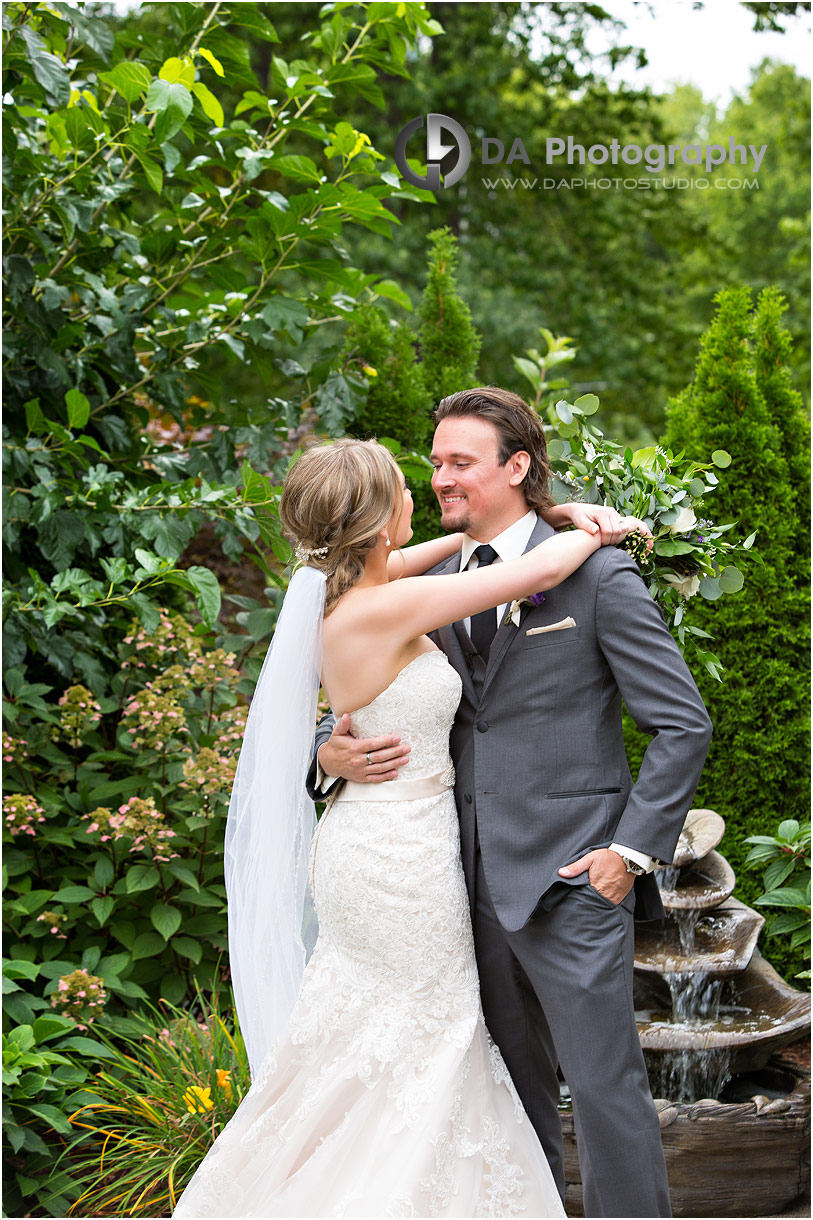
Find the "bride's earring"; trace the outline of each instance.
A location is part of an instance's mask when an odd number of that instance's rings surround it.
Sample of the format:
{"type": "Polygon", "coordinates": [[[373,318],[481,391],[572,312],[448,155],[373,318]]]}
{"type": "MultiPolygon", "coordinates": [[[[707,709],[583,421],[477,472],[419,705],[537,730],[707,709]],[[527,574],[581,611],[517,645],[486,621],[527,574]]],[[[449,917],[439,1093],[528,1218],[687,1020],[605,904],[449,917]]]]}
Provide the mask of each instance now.
{"type": "Polygon", "coordinates": [[[392,546],[391,545],[391,541],[389,537],[389,535],[387,535],[385,541],[385,545],[388,547],[392,546]]]}

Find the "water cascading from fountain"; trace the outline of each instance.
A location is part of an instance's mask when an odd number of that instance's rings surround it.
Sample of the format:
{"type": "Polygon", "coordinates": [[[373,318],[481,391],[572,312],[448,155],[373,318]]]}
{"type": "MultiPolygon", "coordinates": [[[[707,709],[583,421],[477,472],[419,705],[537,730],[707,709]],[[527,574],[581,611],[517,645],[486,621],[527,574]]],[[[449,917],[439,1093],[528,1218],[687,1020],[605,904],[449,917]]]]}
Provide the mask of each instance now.
{"type": "MultiPolygon", "coordinates": [[[[658,1095],[677,1101],[694,1101],[703,1097],[717,1099],[731,1077],[731,1053],[727,1047],[706,1048],[700,1047],[669,1052],[664,1055],[652,1082],[658,1095]]],[[[705,1021],[718,1022],[720,1015],[723,980],[700,972],[688,973],[673,972],[663,976],[669,988],[672,1002],[672,1021],[685,1026],[696,1026],[702,1038],[702,1026],[705,1021]]]]}
{"type": "Polygon", "coordinates": [[[772,1052],[803,1029],[809,1009],[809,997],[793,991],[756,952],[756,940],[765,921],[759,913],[730,897],[736,880],[729,864],[716,850],[724,830],[724,820],[711,810],[692,810],[688,816],[672,864],[655,873],[668,916],[660,925],[642,924],[636,934],[636,1005],[639,1028],[655,1096],[682,1103],[719,1098],[733,1074],[761,1066],[772,1052]],[[755,975],[759,997],[756,1006],[751,996],[755,975]],[[764,1008],[766,992],[776,995],[764,1008]]]}
{"type": "MultiPolygon", "coordinates": [[[[784,981],[755,948],[764,920],[760,914],[733,898],[734,870],[716,849],[722,837],[725,822],[712,810],[691,810],[671,866],[657,872],[667,919],[636,924],[634,998],[639,1032],[660,1124],[674,1217],[734,1217],[776,1215],[805,1192],[809,1182],[810,1074],[782,1056],[782,1048],[807,1034],[811,998],[784,981]]],[[[584,1215],[574,1116],[566,1105],[562,1111],[568,1216],[584,1215]]]]}
{"type": "MultiPolygon", "coordinates": [[[[658,1067],[652,1074],[652,1085],[656,1095],[679,1101],[693,1101],[700,1097],[718,1098],[730,1076],[731,1054],[725,1047],[712,1050],[698,1048],[668,1052],[662,1056],[658,1067]]],[[[672,1023],[699,1025],[704,1020],[718,1021],[723,981],[701,972],[670,971],[662,975],[670,992],[672,1023]]],[[[703,914],[702,909],[690,908],[673,910],[672,917],[677,928],[681,949],[688,954],[696,949],[696,927],[703,914]]],[[[659,870],[656,879],[660,889],[667,893],[677,890],[681,869],[673,865],[659,870]]]]}

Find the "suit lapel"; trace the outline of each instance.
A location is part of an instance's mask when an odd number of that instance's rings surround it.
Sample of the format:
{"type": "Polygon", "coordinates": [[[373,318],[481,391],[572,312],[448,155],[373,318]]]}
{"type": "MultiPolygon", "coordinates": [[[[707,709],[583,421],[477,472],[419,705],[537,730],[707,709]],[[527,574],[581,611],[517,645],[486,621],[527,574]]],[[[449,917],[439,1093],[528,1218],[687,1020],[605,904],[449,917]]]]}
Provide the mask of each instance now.
{"type": "MultiPolygon", "coordinates": [[[[441,627],[432,634],[461,678],[464,692],[472,704],[476,706],[478,699],[466,655],[467,651],[473,647],[467,639],[462,622],[458,622],[441,627]]],[[[447,562],[437,568],[432,574],[454,574],[459,572],[460,553],[455,553],[447,562]]]]}
{"type": "MultiPolygon", "coordinates": [[[[520,633],[522,623],[532,607],[522,606],[519,628],[510,620],[507,609],[492,642],[481,698],[484,696],[496,673],[509,647],[520,633]]],[[[525,553],[543,541],[553,536],[556,531],[539,516],[525,548],[525,553]]]]}
{"type": "Polygon", "coordinates": [[[478,700],[469,666],[466,659],[466,651],[463,646],[460,636],[465,634],[460,623],[456,623],[439,628],[434,634],[438,643],[461,678],[464,692],[470,701],[476,706],[478,700]]]}

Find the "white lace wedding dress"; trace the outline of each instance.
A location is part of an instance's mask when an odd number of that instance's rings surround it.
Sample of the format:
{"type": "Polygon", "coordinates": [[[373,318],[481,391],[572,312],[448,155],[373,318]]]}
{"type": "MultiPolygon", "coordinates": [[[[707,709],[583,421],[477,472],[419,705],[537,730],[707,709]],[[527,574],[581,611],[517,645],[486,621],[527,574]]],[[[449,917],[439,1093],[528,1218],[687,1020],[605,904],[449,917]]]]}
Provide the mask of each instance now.
{"type": "Polygon", "coordinates": [[[413,746],[403,791],[420,779],[437,794],[394,800],[402,778],[389,784],[383,801],[366,785],[363,800],[338,800],[319,823],[312,850],[312,879],[320,931],[287,1032],[267,1057],[250,1091],[197,1170],[176,1208],[175,1217],[561,1216],[565,1215],[541,1146],[483,1022],[453,793],[448,748],[449,731],[460,696],[460,679],[441,652],[431,652],[414,659],[379,696],[352,716],[353,734],[365,738],[399,731],[413,746]]]}

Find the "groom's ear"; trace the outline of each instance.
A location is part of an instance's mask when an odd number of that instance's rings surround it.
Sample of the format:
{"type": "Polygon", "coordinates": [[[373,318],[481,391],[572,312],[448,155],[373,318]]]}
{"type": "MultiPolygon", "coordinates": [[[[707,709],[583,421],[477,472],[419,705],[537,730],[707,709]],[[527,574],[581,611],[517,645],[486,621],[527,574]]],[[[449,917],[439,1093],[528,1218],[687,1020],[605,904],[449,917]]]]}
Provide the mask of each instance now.
{"type": "Polygon", "coordinates": [[[524,450],[520,450],[510,456],[506,464],[509,476],[509,482],[511,486],[519,486],[525,478],[530,468],[531,460],[529,453],[524,450]]]}

